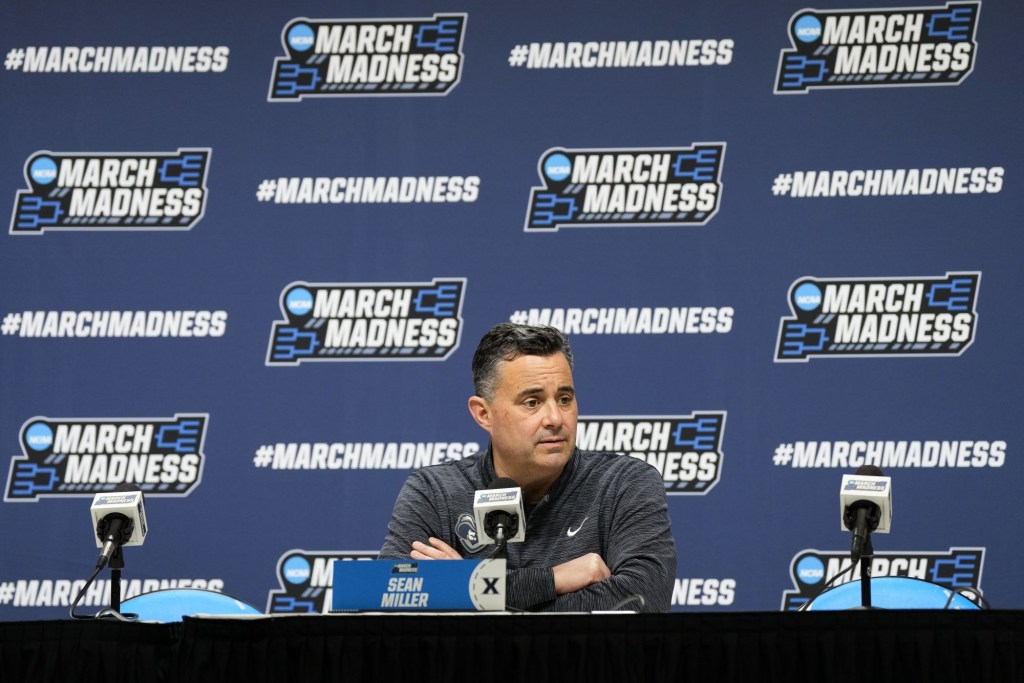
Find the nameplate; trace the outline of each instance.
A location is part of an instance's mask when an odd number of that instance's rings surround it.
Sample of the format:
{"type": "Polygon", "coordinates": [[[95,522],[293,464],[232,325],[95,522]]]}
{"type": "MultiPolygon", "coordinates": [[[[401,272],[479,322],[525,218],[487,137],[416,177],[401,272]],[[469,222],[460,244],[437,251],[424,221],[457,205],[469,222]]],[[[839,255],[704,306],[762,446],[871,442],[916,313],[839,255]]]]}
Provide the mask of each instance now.
{"type": "Polygon", "coordinates": [[[332,611],[501,611],[505,609],[506,587],[506,559],[484,559],[480,560],[383,560],[353,561],[335,560],[333,568],[332,611]]]}

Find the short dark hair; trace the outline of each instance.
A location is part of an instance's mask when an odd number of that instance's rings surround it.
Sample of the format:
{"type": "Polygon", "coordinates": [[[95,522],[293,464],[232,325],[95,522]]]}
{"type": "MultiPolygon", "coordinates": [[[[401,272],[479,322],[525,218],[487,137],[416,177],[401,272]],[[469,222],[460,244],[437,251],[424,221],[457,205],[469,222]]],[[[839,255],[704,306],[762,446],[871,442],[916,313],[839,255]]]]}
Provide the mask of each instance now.
{"type": "Polygon", "coordinates": [[[573,366],[573,357],[567,336],[556,328],[548,326],[533,326],[506,322],[495,325],[482,338],[474,354],[472,368],[475,394],[487,400],[492,400],[497,386],[499,375],[499,364],[503,361],[510,361],[522,355],[547,356],[562,352],[572,370],[573,366]]]}

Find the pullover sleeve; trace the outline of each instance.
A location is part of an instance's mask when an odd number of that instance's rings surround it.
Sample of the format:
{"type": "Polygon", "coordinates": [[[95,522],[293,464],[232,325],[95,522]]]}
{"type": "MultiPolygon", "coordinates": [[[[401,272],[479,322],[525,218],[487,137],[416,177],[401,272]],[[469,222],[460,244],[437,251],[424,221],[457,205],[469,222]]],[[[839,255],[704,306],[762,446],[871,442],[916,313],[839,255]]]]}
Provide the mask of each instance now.
{"type": "Polygon", "coordinates": [[[378,558],[383,559],[403,559],[409,557],[413,540],[425,542],[431,536],[441,539],[453,547],[458,548],[457,542],[448,524],[442,521],[449,518],[445,496],[436,494],[433,484],[418,470],[408,477],[397,497],[391,520],[388,525],[388,532],[378,558]]]}

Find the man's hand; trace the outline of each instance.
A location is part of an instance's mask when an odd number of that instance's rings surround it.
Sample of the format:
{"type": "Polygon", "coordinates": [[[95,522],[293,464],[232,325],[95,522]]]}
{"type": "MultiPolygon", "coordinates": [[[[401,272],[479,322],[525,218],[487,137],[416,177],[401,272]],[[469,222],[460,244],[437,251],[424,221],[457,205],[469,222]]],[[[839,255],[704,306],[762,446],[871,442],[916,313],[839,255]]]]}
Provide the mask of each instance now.
{"type": "Polygon", "coordinates": [[[462,559],[461,555],[450,546],[439,539],[430,536],[428,545],[419,541],[414,541],[412,544],[411,559],[421,560],[440,559],[462,559]]]}
{"type": "Polygon", "coordinates": [[[556,594],[561,595],[576,591],[609,578],[612,574],[603,559],[596,553],[590,553],[553,567],[556,594]]]}

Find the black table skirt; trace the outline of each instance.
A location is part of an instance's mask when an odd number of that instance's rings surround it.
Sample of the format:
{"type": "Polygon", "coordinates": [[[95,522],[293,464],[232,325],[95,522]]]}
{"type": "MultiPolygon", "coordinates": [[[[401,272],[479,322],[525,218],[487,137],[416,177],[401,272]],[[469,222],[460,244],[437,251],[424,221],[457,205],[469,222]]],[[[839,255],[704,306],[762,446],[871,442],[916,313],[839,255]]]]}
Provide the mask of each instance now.
{"type": "Polygon", "coordinates": [[[1024,611],[890,611],[876,610],[810,613],[683,613],[659,615],[367,615],[279,617],[251,620],[187,618],[181,623],[160,625],[96,621],[0,622],[0,681],[360,681],[433,680],[601,682],[644,681],[773,681],[786,682],[1024,681],[1024,611]]]}

